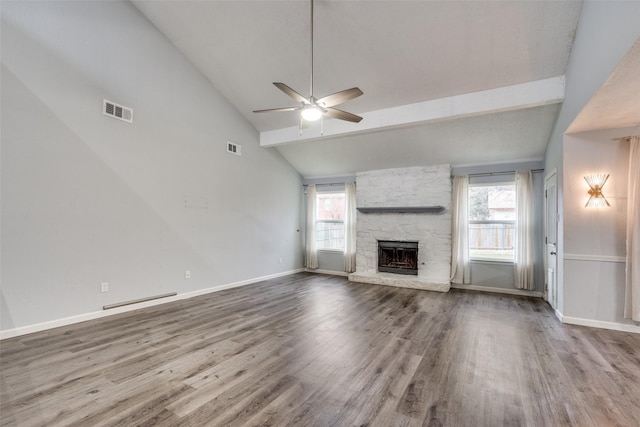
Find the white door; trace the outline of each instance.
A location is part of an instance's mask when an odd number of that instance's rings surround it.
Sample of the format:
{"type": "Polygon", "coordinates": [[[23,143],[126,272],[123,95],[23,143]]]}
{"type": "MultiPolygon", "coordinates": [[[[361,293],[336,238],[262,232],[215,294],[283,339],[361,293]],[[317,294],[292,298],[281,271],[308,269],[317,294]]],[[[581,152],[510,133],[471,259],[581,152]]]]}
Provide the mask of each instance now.
{"type": "Polygon", "coordinates": [[[558,296],[557,293],[557,228],[558,220],[557,197],[557,175],[555,171],[546,177],[545,182],[545,239],[546,257],[545,255],[546,275],[545,298],[549,303],[553,309],[557,309],[558,296]]]}

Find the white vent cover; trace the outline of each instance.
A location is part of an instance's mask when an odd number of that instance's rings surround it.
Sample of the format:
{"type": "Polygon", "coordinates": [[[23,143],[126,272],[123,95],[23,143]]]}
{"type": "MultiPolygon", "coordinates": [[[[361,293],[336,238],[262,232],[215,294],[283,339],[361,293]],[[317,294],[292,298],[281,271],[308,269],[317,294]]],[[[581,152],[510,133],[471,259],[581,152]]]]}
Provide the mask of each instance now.
{"type": "Polygon", "coordinates": [[[133,109],[129,108],[104,99],[103,102],[103,113],[108,116],[131,123],[132,123],[133,119],[133,109]]]}
{"type": "Polygon", "coordinates": [[[228,141],[227,142],[227,151],[230,153],[238,155],[241,155],[241,146],[235,143],[228,141]]]}

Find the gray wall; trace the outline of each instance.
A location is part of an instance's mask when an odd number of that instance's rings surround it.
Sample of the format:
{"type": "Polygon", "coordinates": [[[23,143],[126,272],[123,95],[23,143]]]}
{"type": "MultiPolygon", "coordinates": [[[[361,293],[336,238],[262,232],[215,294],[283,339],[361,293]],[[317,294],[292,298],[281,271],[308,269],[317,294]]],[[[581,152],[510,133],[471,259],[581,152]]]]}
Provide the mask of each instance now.
{"type": "Polygon", "coordinates": [[[185,293],[302,268],[302,241],[300,231],[301,177],[275,150],[259,148],[258,133],[211,85],[129,2],[2,2],[2,47],[1,272],[2,331],[100,310],[103,305],[175,291],[185,293]],[[102,115],[102,98],[134,108],[133,125],[102,115]],[[227,139],[242,145],[242,157],[226,153],[227,139]],[[100,282],[109,282],[110,292],[100,293],[100,282]],[[185,270],[191,270],[191,279],[185,280],[185,270]]]}
{"type": "Polygon", "coordinates": [[[564,253],[564,223],[571,220],[564,215],[563,139],[565,131],[604,82],[640,35],[640,2],[614,1],[601,2],[584,1],[574,43],[567,67],[565,99],[550,138],[545,154],[545,169],[548,173],[555,169],[558,173],[558,202],[559,216],[557,249],[559,262],[557,274],[558,286],[558,312],[564,313],[564,266],[562,261],[564,253]]]}
{"type": "Polygon", "coordinates": [[[318,256],[318,270],[323,271],[330,272],[334,272],[346,275],[345,269],[344,252],[328,251],[318,251],[317,258],[318,256]]]}

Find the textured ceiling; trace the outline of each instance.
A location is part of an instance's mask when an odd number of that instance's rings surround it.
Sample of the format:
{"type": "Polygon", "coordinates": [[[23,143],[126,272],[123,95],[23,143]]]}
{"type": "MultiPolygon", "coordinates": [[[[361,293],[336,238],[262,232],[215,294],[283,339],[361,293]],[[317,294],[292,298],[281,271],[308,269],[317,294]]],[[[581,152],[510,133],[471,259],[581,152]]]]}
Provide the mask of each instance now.
{"type": "Polygon", "coordinates": [[[600,129],[623,128],[636,126],[640,125],[640,38],[616,67],[613,72],[572,123],[566,132],[571,133],[600,129]]]}
{"type": "MultiPolygon", "coordinates": [[[[580,1],[337,1],[317,0],[315,8],[315,41],[314,94],[318,97],[355,86],[363,90],[364,95],[338,107],[357,114],[509,86],[564,75],[581,8],[580,1]]],[[[297,113],[251,113],[255,109],[296,106],[289,98],[273,86],[271,82],[283,82],[306,96],[309,91],[310,59],[309,1],[153,1],[135,0],[135,4],[260,132],[297,126],[297,113]]],[[[365,170],[416,164],[451,163],[488,163],[514,159],[541,158],[557,112],[557,106],[523,107],[518,111],[455,119],[395,129],[383,129],[353,136],[337,135],[312,141],[286,145],[276,148],[305,176],[328,176],[365,170]],[[436,139],[446,143],[438,145],[436,139]]]]}

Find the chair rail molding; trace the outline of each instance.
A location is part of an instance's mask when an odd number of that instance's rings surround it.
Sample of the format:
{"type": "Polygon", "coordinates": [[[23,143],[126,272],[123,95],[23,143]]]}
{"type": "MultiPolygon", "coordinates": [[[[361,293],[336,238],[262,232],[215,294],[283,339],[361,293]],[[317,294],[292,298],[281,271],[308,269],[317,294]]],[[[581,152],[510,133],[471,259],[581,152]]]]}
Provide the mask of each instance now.
{"type": "Polygon", "coordinates": [[[609,262],[618,263],[626,263],[626,256],[615,256],[601,255],[581,254],[565,253],[563,257],[564,260],[581,261],[609,262]]]}

